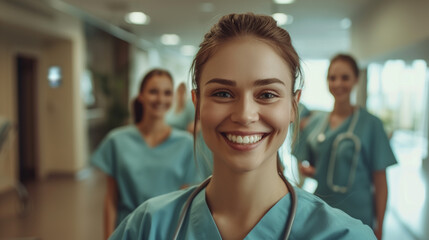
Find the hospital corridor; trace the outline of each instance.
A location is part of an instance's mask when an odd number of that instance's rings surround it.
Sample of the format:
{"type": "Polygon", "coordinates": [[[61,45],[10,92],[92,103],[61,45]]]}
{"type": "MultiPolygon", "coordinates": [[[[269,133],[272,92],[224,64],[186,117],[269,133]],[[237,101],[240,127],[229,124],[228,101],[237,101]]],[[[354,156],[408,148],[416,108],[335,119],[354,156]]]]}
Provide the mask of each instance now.
{"type": "Polygon", "coordinates": [[[0,240],[210,239],[340,239],[429,240],[429,27],[429,0],[353,0],[236,0],[232,1],[164,0],[0,0],[0,240]]]}

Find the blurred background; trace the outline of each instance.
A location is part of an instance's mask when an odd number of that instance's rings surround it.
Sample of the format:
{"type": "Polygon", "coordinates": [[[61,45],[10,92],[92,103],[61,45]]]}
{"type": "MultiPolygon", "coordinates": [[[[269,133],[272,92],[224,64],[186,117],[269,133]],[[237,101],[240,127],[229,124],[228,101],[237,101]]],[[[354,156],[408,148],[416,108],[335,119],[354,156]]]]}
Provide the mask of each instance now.
{"type": "Polygon", "coordinates": [[[399,164],[388,169],[389,199],[383,239],[429,239],[428,179],[429,167],[428,161],[429,47],[429,0],[294,0],[218,0],[214,1],[188,0],[0,0],[0,239],[102,239],[102,204],[106,180],[88,166],[89,158],[106,133],[113,128],[130,123],[130,102],[137,94],[142,75],[153,67],[162,67],[172,72],[176,87],[182,81],[190,87],[190,63],[205,33],[223,15],[234,12],[251,12],[276,16],[277,23],[289,31],[304,66],[305,85],[301,101],[311,110],[331,111],[333,100],[327,88],[326,77],[329,59],[338,52],[351,53],[358,59],[362,73],[353,101],[367,109],[382,120],[399,164]]]}

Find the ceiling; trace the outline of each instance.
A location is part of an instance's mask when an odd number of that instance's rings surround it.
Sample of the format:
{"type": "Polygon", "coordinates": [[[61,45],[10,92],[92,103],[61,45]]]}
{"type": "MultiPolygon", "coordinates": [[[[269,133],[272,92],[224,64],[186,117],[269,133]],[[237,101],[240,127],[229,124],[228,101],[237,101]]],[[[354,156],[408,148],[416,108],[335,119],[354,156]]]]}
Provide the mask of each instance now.
{"type": "Polygon", "coordinates": [[[293,16],[293,24],[282,26],[290,32],[294,44],[302,58],[328,58],[340,51],[347,51],[350,43],[348,30],[341,28],[341,20],[345,18],[354,19],[363,11],[376,1],[368,0],[296,0],[294,4],[284,5],[274,4],[272,0],[167,0],[61,0],[61,1],[82,11],[107,24],[116,26],[136,36],[152,46],[161,47],[160,36],[166,33],[173,33],[179,35],[181,39],[179,46],[167,46],[174,51],[178,50],[181,45],[191,45],[198,46],[205,32],[223,15],[235,12],[252,12],[260,14],[271,14],[275,12],[282,12],[293,16]],[[150,25],[131,25],[124,21],[125,14],[131,11],[142,11],[151,17],[150,25]],[[203,11],[204,7],[211,6],[212,11],[203,11]]]}

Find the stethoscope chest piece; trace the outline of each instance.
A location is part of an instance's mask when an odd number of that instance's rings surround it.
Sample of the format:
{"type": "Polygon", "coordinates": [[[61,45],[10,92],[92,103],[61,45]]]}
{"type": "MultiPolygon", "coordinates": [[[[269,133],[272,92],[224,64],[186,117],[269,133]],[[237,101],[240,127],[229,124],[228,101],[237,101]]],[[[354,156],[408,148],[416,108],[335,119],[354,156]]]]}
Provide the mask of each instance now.
{"type": "Polygon", "coordinates": [[[317,141],[320,143],[324,142],[326,139],[326,137],[324,133],[320,133],[317,137],[317,141]]]}

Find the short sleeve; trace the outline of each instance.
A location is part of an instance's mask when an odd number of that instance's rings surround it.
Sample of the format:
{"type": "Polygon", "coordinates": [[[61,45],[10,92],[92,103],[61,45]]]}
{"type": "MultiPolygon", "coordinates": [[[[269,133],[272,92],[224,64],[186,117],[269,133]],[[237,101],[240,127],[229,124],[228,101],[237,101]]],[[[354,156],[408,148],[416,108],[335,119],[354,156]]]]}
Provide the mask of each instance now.
{"type": "Polygon", "coordinates": [[[375,118],[374,126],[372,130],[372,141],[371,148],[369,152],[370,159],[372,171],[378,171],[386,169],[388,167],[397,163],[396,159],[394,155],[389,141],[385,132],[381,121],[377,118],[375,118]]]}
{"type": "Polygon", "coordinates": [[[90,161],[92,165],[98,168],[102,171],[111,176],[114,177],[116,162],[115,164],[114,147],[114,142],[112,138],[113,137],[107,136],[101,143],[92,156],[90,161]]]}

